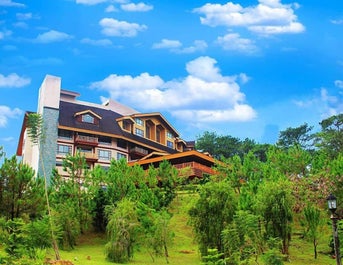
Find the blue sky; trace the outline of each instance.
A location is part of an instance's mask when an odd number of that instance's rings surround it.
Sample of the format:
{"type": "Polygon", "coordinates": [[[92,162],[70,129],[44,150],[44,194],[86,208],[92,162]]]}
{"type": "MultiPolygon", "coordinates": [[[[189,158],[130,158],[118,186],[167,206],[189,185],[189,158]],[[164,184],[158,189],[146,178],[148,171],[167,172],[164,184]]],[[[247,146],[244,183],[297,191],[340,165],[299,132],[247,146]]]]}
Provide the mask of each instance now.
{"type": "Polygon", "coordinates": [[[293,1],[277,0],[236,0],[231,2],[215,0],[210,1],[194,0],[177,1],[157,0],[142,1],[120,0],[50,0],[44,1],[0,0],[0,142],[9,157],[15,153],[24,112],[36,110],[38,90],[46,74],[62,77],[62,88],[81,93],[80,100],[98,103],[110,97],[141,112],[161,112],[178,131],[184,140],[193,140],[206,131],[215,132],[219,135],[230,135],[242,139],[249,138],[261,143],[273,143],[277,140],[279,131],[306,123],[318,127],[318,123],[329,116],[343,112],[343,2],[339,0],[328,1],[306,0],[293,1]]]}

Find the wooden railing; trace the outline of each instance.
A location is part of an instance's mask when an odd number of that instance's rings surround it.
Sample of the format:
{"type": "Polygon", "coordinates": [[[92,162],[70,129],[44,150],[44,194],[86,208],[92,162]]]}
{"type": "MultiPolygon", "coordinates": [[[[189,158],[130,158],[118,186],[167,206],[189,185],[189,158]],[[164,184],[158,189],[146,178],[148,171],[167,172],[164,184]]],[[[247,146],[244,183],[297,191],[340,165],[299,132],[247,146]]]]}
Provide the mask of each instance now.
{"type": "Polygon", "coordinates": [[[77,143],[81,143],[91,145],[98,145],[98,138],[96,137],[80,135],[77,135],[75,140],[77,143]]]}
{"type": "Polygon", "coordinates": [[[186,162],[188,163],[175,164],[174,167],[176,167],[178,169],[190,168],[193,175],[198,177],[202,177],[204,173],[212,175],[216,173],[215,172],[212,168],[208,167],[196,162],[186,162]]]}

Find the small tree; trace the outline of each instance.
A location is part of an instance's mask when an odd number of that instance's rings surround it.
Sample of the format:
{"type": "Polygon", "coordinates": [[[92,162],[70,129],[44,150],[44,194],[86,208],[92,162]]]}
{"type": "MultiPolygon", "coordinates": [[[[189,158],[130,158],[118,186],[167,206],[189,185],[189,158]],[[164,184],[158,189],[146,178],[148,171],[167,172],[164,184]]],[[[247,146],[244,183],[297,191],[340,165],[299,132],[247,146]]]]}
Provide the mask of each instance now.
{"type": "Polygon", "coordinates": [[[221,236],[222,232],[228,223],[231,223],[236,209],[236,197],[232,188],[228,182],[223,181],[221,182],[209,182],[200,187],[199,194],[199,198],[189,212],[190,216],[190,221],[193,227],[199,246],[202,256],[206,256],[208,253],[208,249],[217,249],[221,254],[224,250],[221,236]]]}
{"type": "Polygon", "coordinates": [[[282,249],[281,247],[282,254],[289,254],[289,246],[291,238],[291,225],[293,218],[292,208],[293,206],[293,200],[291,191],[291,183],[284,179],[276,179],[273,181],[267,181],[262,186],[261,184],[256,197],[256,202],[255,207],[256,213],[260,213],[264,219],[265,223],[265,228],[268,238],[279,238],[282,242],[282,249]]]}
{"type": "Polygon", "coordinates": [[[318,239],[320,235],[320,228],[322,223],[321,220],[321,213],[319,209],[313,206],[307,205],[304,209],[304,213],[303,211],[304,217],[305,233],[313,243],[314,257],[316,260],[317,258],[317,251],[318,239]]]}
{"type": "Polygon", "coordinates": [[[108,241],[105,247],[106,254],[108,259],[113,262],[120,263],[126,263],[133,257],[134,247],[137,240],[137,236],[139,224],[135,203],[127,199],[123,199],[123,200],[119,202],[115,208],[109,208],[108,213],[108,219],[109,221],[106,228],[108,237],[108,241]]]}

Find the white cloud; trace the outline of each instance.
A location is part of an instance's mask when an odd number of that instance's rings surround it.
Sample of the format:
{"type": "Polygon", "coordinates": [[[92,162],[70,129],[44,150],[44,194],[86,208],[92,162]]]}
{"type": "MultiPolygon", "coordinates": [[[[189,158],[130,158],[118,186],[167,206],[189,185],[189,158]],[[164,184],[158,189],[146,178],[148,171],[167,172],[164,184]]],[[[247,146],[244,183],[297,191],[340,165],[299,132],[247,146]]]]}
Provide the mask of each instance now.
{"type": "Polygon", "coordinates": [[[224,50],[237,51],[242,53],[251,54],[258,52],[258,49],[254,42],[254,41],[245,38],[241,38],[239,34],[235,33],[230,33],[222,37],[218,37],[216,43],[218,43],[224,50]]]}
{"type": "Polygon", "coordinates": [[[112,45],[112,41],[108,39],[103,39],[95,40],[87,38],[85,38],[80,41],[80,42],[84,44],[88,44],[96,46],[110,46],[112,45]]]}
{"type": "Polygon", "coordinates": [[[148,5],[144,3],[141,2],[137,4],[134,3],[122,4],[121,7],[122,10],[130,12],[145,12],[149,11],[153,9],[153,7],[152,5],[148,5]]]}
{"type": "Polygon", "coordinates": [[[18,116],[22,114],[22,112],[21,110],[17,108],[13,109],[10,109],[8,106],[0,105],[0,127],[6,127],[7,123],[8,123],[8,119],[13,118],[17,118],[18,116]]]}
{"type": "Polygon", "coordinates": [[[76,0],[76,3],[79,4],[91,5],[95,5],[101,3],[108,2],[108,0],[76,0]]]}
{"type": "Polygon", "coordinates": [[[25,5],[17,2],[13,2],[12,0],[0,0],[0,6],[16,7],[25,7],[25,5]]]}
{"type": "Polygon", "coordinates": [[[331,91],[331,92],[326,88],[321,88],[320,93],[319,95],[316,95],[308,99],[295,101],[294,102],[295,105],[304,109],[311,110],[318,113],[322,119],[341,113],[343,113],[343,97],[342,93],[335,91],[331,91]]]}
{"type": "Polygon", "coordinates": [[[182,43],[180,41],[176,40],[162,39],[161,42],[157,43],[154,43],[152,47],[154,49],[171,49],[178,48],[182,46],[182,43]]]}
{"type": "Polygon", "coordinates": [[[216,62],[213,58],[207,57],[200,57],[187,63],[186,68],[188,74],[186,77],[175,80],[171,80],[166,82],[158,76],[153,76],[148,73],[144,73],[134,77],[129,75],[121,76],[113,74],[101,81],[93,82],[89,87],[100,89],[108,92],[113,99],[119,100],[125,104],[146,110],[163,110],[168,111],[173,115],[184,120],[198,122],[248,121],[256,117],[256,113],[253,108],[245,103],[245,95],[240,91],[240,87],[235,80],[241,75],[235,76],[224,76],[220,73],[220,69],[215,66],[216,62]]]}
{"type": "Polygon", "coordinates": [[[1,32],[0,30],[0,40],[4,39],[6,37],[11,35],[12,33],[12,31],[6,30],[1,32]]]}
{"type": "Polygon", "coordinates": [[[16,16],[18,20],[28,20],[32,18],[32,13],[17,13],[16,16]]]}
{"type": "Polygon", "coordinates": [[[176,53],[193,53],[199,51],[203,51],[207,48],[207,44],[205,41],[201,40],[195,40],[192,46],[186,47],[182,47],[183,45],[180,41],[176,40],[173,40],[163,39],[158,43],[154,43],[152,47],[154,49],[169,49],[171,52],[176,53]]]}
{"type": "Polygon", "coordinates": [[[339,25],[343,24],[343,19],[338,19],[334,20],[331,20],[331,23],[339,25]]]}
{"type": "Polygon", "coordinates": [[[109,12],[108,13],[112,12],[116,12],[119,10],[113,5],[109,5],[105,10],[105,12],[109,12]]]}
{"type": "Polygon", "coordinates": [[[259,4],[255,6],[242,7],[240,4],[234,4],[233,2],[229,2],[223,5],[219,4],[212,4],[208,3],[201,7],[193,10],[194,12],[205,15],[199,19],[202,24],[214,27],[218,26],[237,27],[245,27],[249,30],[257,33],[267,35],[285,33],[299,33],[304,31],[305,27],[297,21],[297,17],[294,13],[294,10],[300,6],[296,4],[283,4],[278,0],[259,0],[259,4]]]}
{"type": "Polygon", "coordinates": [[[36,42],[41,43],[47,43],[58,42],[66,40],[73,38],[72,36],[66,33],[53,30],[50,30],[50,31],[40,34],[39,34],[35,40],[36,42]]]}
{"type": "Polygon", "coordinates": [[[29,78],[21,77],[16,74],[17,73],[13,73],[6,76],[0,74],[0,88],[3,87],[22,87],[27,85],[31,83],[31,79],[29,78]]]}
{"type": "Polygon", "coordinates": [[[131,23],[124,21],[119,21],[115,19],[111,18],[104,18],[98,23],[103,27],[102,32],[103,34],[109,36],[133,37],[136,36],[139,31],[143,31],[147,29],[147,25],[140,25],[136,23],[131,23]]]}
{"type": "Polygon", "coordinates": [[[336,87],[343,89],[343,81],[341,80],[335,80],[334,84],[335,84],[336,87]]]}

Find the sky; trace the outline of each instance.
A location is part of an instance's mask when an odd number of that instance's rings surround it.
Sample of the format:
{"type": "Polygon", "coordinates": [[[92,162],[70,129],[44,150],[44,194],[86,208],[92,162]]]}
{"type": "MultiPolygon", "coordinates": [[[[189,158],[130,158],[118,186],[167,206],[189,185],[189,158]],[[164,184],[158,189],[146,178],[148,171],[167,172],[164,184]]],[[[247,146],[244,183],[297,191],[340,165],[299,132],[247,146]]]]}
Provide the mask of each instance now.
{"type": "Polygon", "coordinates": [[[206,132],[214,132],[219,136],[232,136],[243,140],[248,138],[260,143],[276,143],[280,132],[288,128],[296,128],[306,123],[318,131],[321,120],[343,112],[343,2],[339,0],[324,1],[310,0],[289,1],[283,0],[237,0],[231,1],[209,0],[185,0],[181,1],[153,0],[0,0],[0,144],[5,150],[7,157],[15,154],[25,111],[36,111],[39,87],[47,74],[61,77],[63,89],[81,93],[79,100],[100,103],[110,98],[144,113],[159,112],[166,118],[186,141],[195,140],[206,132]]]}

